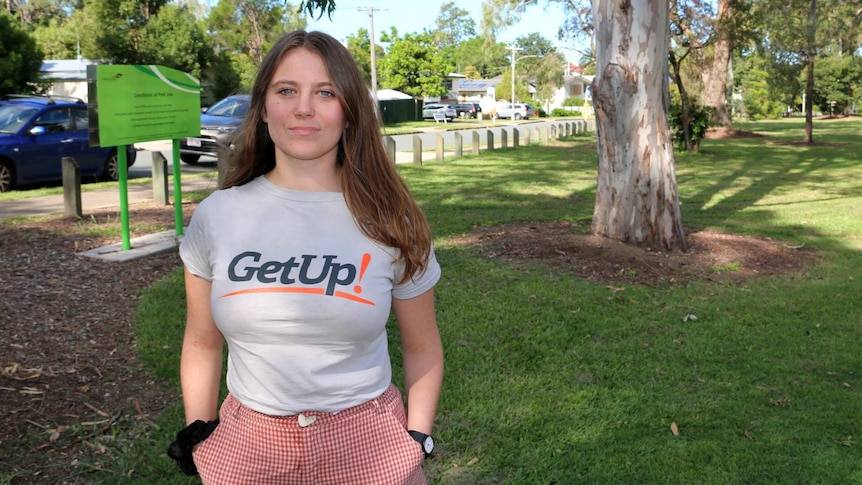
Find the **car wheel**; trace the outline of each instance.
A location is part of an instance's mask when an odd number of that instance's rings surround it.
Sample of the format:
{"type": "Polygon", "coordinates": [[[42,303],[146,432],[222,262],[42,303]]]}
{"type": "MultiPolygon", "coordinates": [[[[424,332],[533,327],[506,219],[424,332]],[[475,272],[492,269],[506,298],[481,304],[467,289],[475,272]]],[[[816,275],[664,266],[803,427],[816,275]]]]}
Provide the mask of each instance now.
{"type": "Polygon", "coordinates": [[[112,151],[107,160],[104,169],[103,178],[108,181],[118,181],[119,177],[119,160],[118,155],[116,151],[112,151]]]}
{"type": "Polygon", "coordinates": [[[11,162],[7,161],[0,160],[0,192],[6,192],[12,189],[13,185],[14,177],[14,171],[13,166],[11,162]]]}
{"type": "Polygon", "coordinates": [[[200,155],[194,154],[181,154],[180,157],[181,159],[184,163],[192,165],[197,164],[200,158],[200,155]]]}
{"type": "Polygon", "coordinates": [[[517,113],[515,115],[515,119],[518,120],[520,120],[522,118],[521,114],[517,113]]]}

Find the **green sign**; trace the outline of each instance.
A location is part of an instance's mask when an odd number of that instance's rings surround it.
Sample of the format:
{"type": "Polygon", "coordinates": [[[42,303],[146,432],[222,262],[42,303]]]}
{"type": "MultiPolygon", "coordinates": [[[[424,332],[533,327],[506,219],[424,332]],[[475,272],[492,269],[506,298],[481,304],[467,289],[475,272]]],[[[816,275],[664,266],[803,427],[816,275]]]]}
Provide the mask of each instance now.
{"type": "Polygon", "coordinates": [[[90,65],[87,69],[90,125],[90,144],[102,147],[128,145],[138,142],[166,140],[200,136],[200,82],[189,74],[163,66],[149,65],[90,65]]]}

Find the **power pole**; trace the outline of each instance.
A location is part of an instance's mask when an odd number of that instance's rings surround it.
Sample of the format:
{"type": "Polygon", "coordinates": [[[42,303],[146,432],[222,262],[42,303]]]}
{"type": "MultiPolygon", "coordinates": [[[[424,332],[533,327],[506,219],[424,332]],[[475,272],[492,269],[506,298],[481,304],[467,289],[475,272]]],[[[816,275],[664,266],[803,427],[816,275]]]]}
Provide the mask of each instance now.
{"type": "Polygon", "coordinates": [[[379,111],[377,92],[376,54],[374,24],[374,11],[383,11],[387,9],[371,7],[357,7],[357,10],[362,11],[367,11],[369,16],[370,22],[369,36],[370,38],[370,51],[371,73],[371,89],[375,112],[379,111]]]}
{"type": "Polygon", "coordinates": [[[513,123],[515,119],[515,83],[516,51],[521,50],[513,43],[511,46],[512,51],[511,56],[511,112],[510,112],[513,123]]]}

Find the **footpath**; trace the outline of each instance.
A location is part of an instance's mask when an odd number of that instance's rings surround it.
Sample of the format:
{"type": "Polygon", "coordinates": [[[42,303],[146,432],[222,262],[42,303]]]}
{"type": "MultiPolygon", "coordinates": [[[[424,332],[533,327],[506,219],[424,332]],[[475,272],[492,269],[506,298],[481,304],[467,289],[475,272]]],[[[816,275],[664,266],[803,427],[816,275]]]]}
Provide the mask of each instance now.
{"type": "MultiPolygon", "coordinates": [[[[176,236],[176,229],[170,230],[134,238],[129,241],[130,249],[124,250],[121,242],[79,253],[80,256],[109,261],[121,262],[176,250],[181,238],[176,236]]],[[[35,216],[63,213],[65,209],[63,195],[57,195],[29,198],[13,201],[0,201],[0,221],[9,218],[35,216]]],[[[81,204],[84,211],[102,208],[120,206],[120,196],[117,188],[82,192],[81,197],[81,204]]],[[[181,177],[181,192],[209,189],[215,189],[217,185],[217,172],[213,171],[207,174],[181,177]]],[[[153,200],[153,188],[151,184],[128,184],[127,189],[128,205],[153,200]]],[[[169,179],[169,197],[173,196],[173,180],[169,179]]]]}
{"type": "MultiPolygon", "coordinates": [[[[17,217],[24,217],[55,214],[65,212],[64,198],[62,194],[40,197],[34,197],[11,201],[0,201],[0,220],[17,217]]],[[[86,210],[120,206],[120,197],[118,188],[82,192],[81,196],[82,208],[86,210]]],[[[181,187],[183,192],[207,189],[214,189],[217,185],[217,174],[214,170],[211,174],[181,177],[181,187]]],[[[153,200],[153,189],[151,184],[130,184],[127,187],[128,204],[131,204],[153,200]]],[[[173,180],[169,179],[169,194],[173,194],[173,180]]]]}

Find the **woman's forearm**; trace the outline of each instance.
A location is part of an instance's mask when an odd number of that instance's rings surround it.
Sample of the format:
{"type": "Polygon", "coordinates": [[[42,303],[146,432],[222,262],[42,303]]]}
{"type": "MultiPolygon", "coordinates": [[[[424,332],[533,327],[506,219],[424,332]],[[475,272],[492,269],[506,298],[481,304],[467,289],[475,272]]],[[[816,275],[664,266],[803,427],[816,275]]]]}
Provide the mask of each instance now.
{"type": "Polygon", "coordinates": [[[400,327],[405,378],[405,391],[407,395],[407,409],[408,429],[431,434],[434,419],[442,386],[444,362],[443,351],[434,308],[434,295],[433,289],[410,300],[393,300],[393,310],[400,327]]]}
{"type": "Polygon", "coordinates": [[[199,419],[205,421],[214,420],[217,416],[217,411],[222,369],[222,343],[202,342],[196,338],[187,330],[183,345],[180,369],[181,384],[187,424],[199,419]]]}
{"type": "Polygon", "coordinates": [[[408,429],[431,434],[442,385],[443,375],[443,354],[438,335],[435,346],[433,342],[420,351],[408,350],[404,351],[405,390],[407,394],[408,429]]]}

